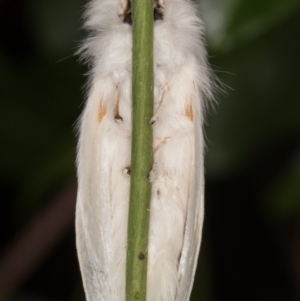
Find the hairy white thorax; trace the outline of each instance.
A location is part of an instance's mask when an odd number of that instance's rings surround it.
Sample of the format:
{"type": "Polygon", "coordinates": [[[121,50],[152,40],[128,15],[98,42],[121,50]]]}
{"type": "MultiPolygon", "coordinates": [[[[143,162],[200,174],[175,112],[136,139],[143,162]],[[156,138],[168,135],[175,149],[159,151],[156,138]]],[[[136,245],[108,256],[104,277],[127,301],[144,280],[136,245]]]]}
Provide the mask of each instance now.
{"type": "MultiPolygon", "coordinates": [[[[203,25],[197,15],[195,6],[187,0],[163,0],[153,4],[159,15],[154,21],[154,115],[152,119],[154,163],[151,173],[152,190],[148,255],[147,301],[189,301],[200,246],[203,217],[204,175],[203,159],[204,143],[202,128],[205,99],[211,97],[210,73],[206,60],[206,53],[202,38],[203,25]]],[[[127,0],[91,0],[85,14],[85,27],[90,31],[90,35],[83,43],[81,53],[91,66],[87,102],[80,120],[80,131],[77,162],[78,168],[78,192],[76,214],[77,249],[87,301],[125,301],[125,290],[127,225],[129,202],[131,145],[132,77],[132,27],[130,23],[130,8],[127,0]]]]}

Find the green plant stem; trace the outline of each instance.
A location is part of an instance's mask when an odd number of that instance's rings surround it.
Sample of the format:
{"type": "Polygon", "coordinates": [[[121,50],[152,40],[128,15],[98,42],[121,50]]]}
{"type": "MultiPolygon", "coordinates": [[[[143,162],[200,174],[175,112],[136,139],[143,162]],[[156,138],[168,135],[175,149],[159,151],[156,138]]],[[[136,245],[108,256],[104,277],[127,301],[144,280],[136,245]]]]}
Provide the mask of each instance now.
{"type": "Polygon", "coordinates": [[[133,32],[133,55],[132,59],[133,63],[132,96],[133,101],[132,136],[131,177],[129,214],[128,223],[128,235],[126,281],[126,301],[146,301],[147,283],[147,255],[148,243],[150,214],[151,184],[149,180],[149,176],[153,163],[153,135],[150,120],[153,115],[153,0],[132,0],[133,32]]]}

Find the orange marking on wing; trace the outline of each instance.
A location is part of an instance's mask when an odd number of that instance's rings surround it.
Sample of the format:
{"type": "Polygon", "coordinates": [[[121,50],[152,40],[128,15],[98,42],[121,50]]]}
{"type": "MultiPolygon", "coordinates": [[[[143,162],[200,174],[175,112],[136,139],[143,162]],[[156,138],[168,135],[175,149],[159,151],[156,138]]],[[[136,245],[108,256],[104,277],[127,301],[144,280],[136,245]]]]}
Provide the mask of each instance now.
{"type": "Polygon", "coordinates": [[[106,114],[106,107],[102,104],[102,100],[100,103],[100,106],[98,114],[98,122],[101,123],[103,119],[106,114]]]}
{"type": "Polygon", "coordinates": [[[192,121],[194,120],[194,116],[192,104],[190,103],[186,108],[186,116],[192,121]]]}

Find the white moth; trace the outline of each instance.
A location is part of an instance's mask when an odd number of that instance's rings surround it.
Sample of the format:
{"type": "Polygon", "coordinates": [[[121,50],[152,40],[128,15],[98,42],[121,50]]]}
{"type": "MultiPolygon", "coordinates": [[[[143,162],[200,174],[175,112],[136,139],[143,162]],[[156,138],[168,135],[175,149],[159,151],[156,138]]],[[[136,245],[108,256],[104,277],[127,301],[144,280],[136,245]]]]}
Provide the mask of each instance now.
{"type": "MultiPolygon", "coordinates": [[[[203,216],[204,174],[203,160],[204,144],[202,127],[205,98],[211,98],[210,74],[206,59],[206,53],[202,39],[203,24],[197,15],[195,6],[187,0],[160,0],[154,3],[154,114],[152,121],[154,139],[153,143],[154,165],[151,173],[152,189],[148,259],[147,301],[189,301],[201,239],[203,216]]],[[[80,135],[78,149],[78,191],[76,217],[77,249],[87,301],[125,301],[125,286],[127,227],[129,200],[131,141],[131,120],[132,100],[131,96],[132,66],[132,33],[130,0],[91,0],[87,8],[85,27],[91,32],[90,36],[83,44],[81,51],[91,65],[87,103],[80,121],[80,135]]]]}

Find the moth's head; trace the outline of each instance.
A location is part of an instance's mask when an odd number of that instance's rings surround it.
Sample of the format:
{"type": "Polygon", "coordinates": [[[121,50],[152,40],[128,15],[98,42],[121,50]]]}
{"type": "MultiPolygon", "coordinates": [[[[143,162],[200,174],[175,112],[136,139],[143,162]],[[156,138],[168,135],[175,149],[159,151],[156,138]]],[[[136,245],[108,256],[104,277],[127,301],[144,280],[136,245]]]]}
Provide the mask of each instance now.
{"type": "MultiPolygon", "coordinates": [[[[121,11],[119,14],[119,16],[122,22],[131,26],[132,26],[132,11],[131,0],[122,0],[121,11]]],[[[164,0],[154,0],[153,3],[153,18],[154,22],[159,20],[163,20],[164,18],[164,8],[165,4],[164,0]]]]}

